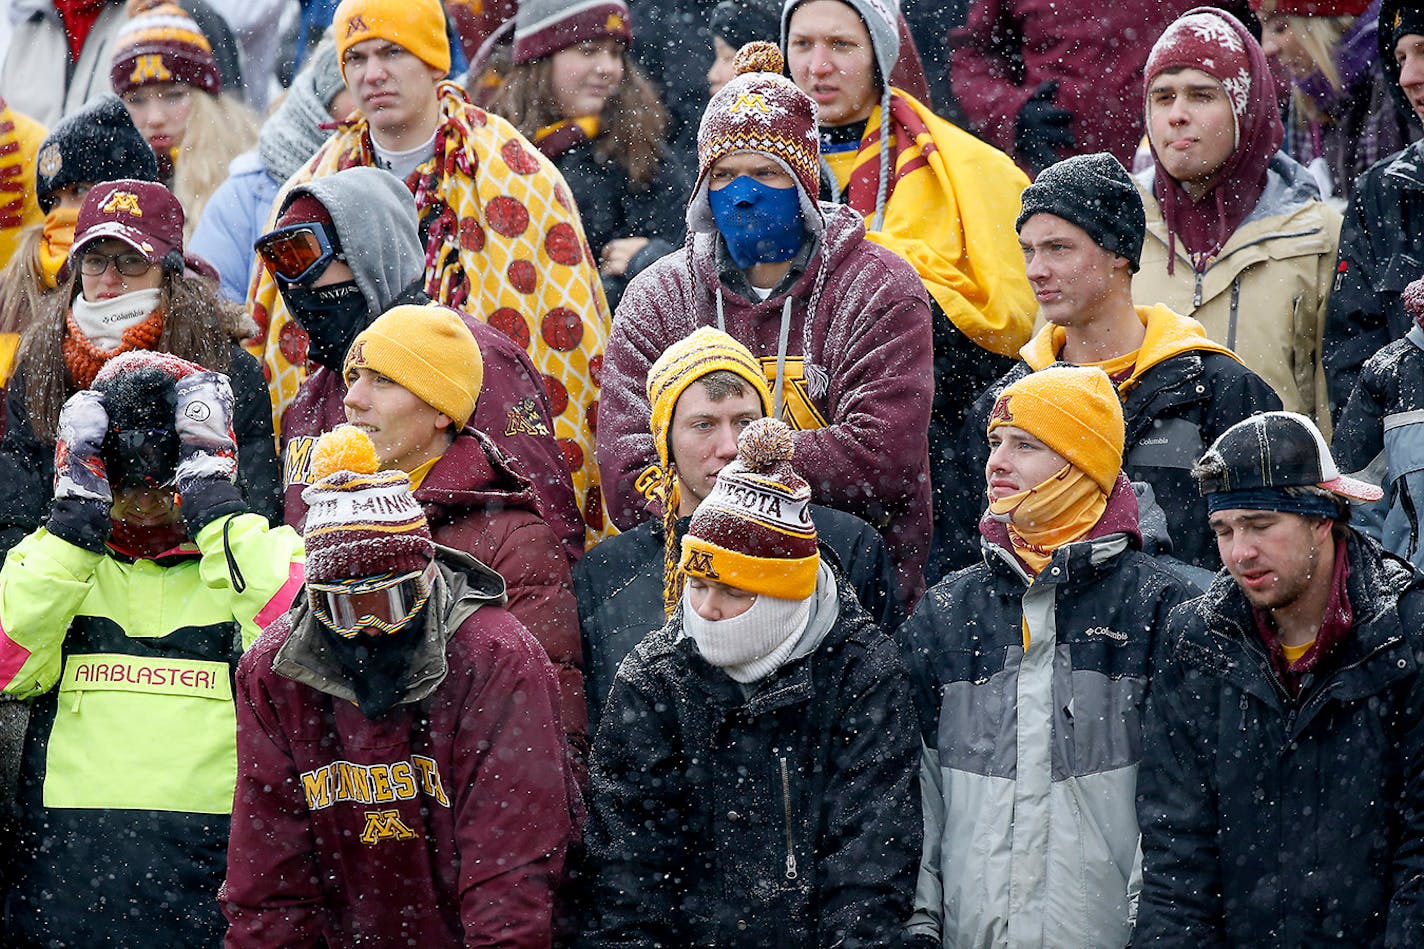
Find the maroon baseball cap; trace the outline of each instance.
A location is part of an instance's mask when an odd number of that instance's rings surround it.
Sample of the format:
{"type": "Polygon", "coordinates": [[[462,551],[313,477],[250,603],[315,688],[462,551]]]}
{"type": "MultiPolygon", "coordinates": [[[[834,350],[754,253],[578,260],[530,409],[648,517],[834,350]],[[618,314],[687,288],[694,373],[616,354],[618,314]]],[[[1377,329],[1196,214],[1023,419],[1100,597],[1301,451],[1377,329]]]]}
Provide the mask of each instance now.
{"type": "Polygon", "coordinates": [[[117,239],[130,246],[152,263],[160,263],[171,250],[183,251],[184,212],[177,198],[162,184],[129,179],[100,183],[89,190],[79,211],[70,256],[72,260],[88,244],[101,239],[117,239]]]}

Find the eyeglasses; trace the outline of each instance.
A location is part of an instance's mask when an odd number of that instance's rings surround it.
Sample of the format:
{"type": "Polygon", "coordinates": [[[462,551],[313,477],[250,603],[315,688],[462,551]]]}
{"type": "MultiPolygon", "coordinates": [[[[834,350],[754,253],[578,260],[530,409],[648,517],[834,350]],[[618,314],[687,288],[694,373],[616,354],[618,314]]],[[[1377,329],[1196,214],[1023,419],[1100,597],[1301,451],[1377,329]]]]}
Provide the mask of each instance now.
{"type": "Polygon", "coordinates": [[[277,278],[288,283],[301,283],[319,277],[332,260],[345,259],[342,255],[336,253],[323,225],[315,222],[287,225],[260,237],[254,245],[255,251],[277,278]]]}
{"type": "Polygon", "coordinates": [[[342,638],[352,638],[365,629],[387,633],[399,632],[418,614],[428,600],[436,568],[433,562],[423,570],[400,574],[386,574],[374,577],[326,583],[307,582],[309,601],[318,620],[342,638]]]}
{"type": "Polygon", "coordinates": [[[81,255],[80,266],[82,274],[89,276],[102,276],[112,263],[120,275],[130,277],[143,276],[154,265],[145,257],[136,253],[123,253],[115,255],[109,255],[90,251],[81,255]]]}

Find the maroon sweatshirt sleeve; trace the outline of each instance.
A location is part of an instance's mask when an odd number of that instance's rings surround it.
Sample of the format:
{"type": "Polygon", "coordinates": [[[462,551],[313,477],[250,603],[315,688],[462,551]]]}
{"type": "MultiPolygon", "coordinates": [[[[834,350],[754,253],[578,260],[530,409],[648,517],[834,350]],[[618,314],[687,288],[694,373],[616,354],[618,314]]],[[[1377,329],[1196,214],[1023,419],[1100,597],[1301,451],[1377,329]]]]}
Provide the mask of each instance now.
{"type": "Polygon", "coordinates": [[[648,467],[658,462],[650,429],[650,408],[646,393],[648,370],[661,354],[665,342],[682,338],[695,326],[690,306],[685,332],[673,332],[664,316],[668,309],[680,305],[681,290],[670,277],[669,266],[687,267],[685,250],[660,261],[633,280],[626,290],[616,313],[606,348],[597,440],[597,458],[609,516],[620,530],[629,530],[650,517],[646,498],[638,489],[639,478],[648,467]]]}
{"type": "Polygon", "coordinates": [[[466,946],[548,948],[552,943],[553,889],[562,875],[567,848],[574,832],[570,804],[571,787],[559,722],[557,685],[552,667],[541,648],[510,614],[501,610],[481,610],[465,622],[482,624],[485,632],[463,658],[458,649],[451,649],[451,674],[464,667],[470,687],[460,724],[452,804],[459,861],[459,899],[466,946]]]}
{"type": "Polygon", "coordinates": [[[571,749],[579,786],[587,786],[586,765],[589,751],[588,716],[582,672],[583,656],[576,603],[569,566],[558,554],[557,542],[548,526],[533,516],[513,528],[487,564],[505,579],[508,598],[506,607],[543,647],[554,667],[558,680],[560,721],[571,749]]]}
{"type": "Polygon", "coordinates": [[[1015,79],[1011,58],[1022,59],[1022,48],[1013,20],[1013,0],[978,0],[971,5],[965,26],[951,34],[952,58],[951,80],[954,93],[976,133],[986,141],[1008,154],[1013,155],[1017,117],[1024,104],[1036,90],[1036,83],[1019,84],[1015,79]]]}
{"type": "Polygon", "coordinates": [[[828,426],[796,432],[795,466],[811,484],[814,501],[861,516],[883,531],[898,570],[902,599],[912,604],[924,586],[922,576],[932,530],[927,433],[934,386],[929,300],[913,268],[892,252],[868,242],[839,273],[850,276],[829,283],[819,306],[834,306],[822,358],[829,363],[828,426]]]}
{"type": "Polygon", "coordinates": [[[317,946],[326,920],[311,822],[300,779],[271,697],[256,671],[259,662],[269,668],[275,645],[284,639],[288,630],[287,618],[279,619],[244,657],[238,669],[236,703],[239,763],[230,835],[227,877],[218,898],[230,924],[224,945],[229,949],[264,949],[271,946],[298,947],[317,946]]]}

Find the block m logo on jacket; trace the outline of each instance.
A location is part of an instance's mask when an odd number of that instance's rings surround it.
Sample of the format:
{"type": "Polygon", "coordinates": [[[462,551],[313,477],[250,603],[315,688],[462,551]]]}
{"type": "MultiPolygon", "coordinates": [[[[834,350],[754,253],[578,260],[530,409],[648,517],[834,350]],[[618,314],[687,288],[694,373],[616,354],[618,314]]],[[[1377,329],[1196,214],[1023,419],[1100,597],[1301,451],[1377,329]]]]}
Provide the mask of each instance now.
{"type": "Polygon", "coordinates": [[[399,811],[394,809],[364,812],[365,825],[359,839],[364,843],[373,845],[389,839],[404,840],[411,839],[417,836],[415,832],[401,820],[399,811]]]}

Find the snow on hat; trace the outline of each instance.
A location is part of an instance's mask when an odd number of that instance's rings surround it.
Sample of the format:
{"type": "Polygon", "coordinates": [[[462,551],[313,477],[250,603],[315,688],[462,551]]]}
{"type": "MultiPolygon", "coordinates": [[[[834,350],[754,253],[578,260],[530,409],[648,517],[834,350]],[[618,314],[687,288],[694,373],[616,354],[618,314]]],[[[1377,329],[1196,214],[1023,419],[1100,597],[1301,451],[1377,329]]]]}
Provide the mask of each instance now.
{"type": "Polygon", "coordinates": [[[170,251],[182,252],[183,242],[184,212],[177,198],[163,184],[127,179],[101,183],[90,189],[79,209],[70,257],[73,261],[89,242],[109,238],[120,240],[142,255],[151,263],[161,263],[170,251]]]}
{"type": "Polygon", "coordinates": [[[521,0],[514,22],[513,63],[520,64],[542,59],[584,40],[610,38],[629,44],[633,38],[629,9],[623,0],[553,0],[521,0]]]}
{"type": "Polygon", "coordinates": [[[89,387],[103,394],[109,425],[101,453],[105,461],[110,482],[116,487],[161,487],[172,483],[179,460],[179,441],[175,428],[177,399],[176,382],[189,375],[204,371],[202,367],[173,355],[149,350],[132,350],[108,360],[89,387]]]}
{"type": "Polygon", "coordinates": [[[1406,312],[1420,329],[1424,332],[1424,277],[1420,277],[1408,284],[1401,295],[1401,302],[1406,312]]]}
{"type": "Polygon", "coordinates": [[[1378,501],[1384,495],[1380,487],[1341,474],[1318,427],[1307,416],[1285,411],[1274,411],[1256,414],[1234,425],[1217,438],[1192,471],[1202,495],[1234,494],[1244,500],[1229,506],[1258,507],[1249,498],[1289,487],[1318,487],[1348,501],[1363,503],[1378,501]]]}
{"type": "Polygon", "coordinates": [[[1022,195],[1022,210],[1016,221],[1016,229],[1020,231],[1029,218],[1038,213],[1052,214],[1080,227],[1102,248],[1127,258],[1131,263],[1131,272],[1137,272],[1146,232],[1145,212],[1139,191],[1119,161],[1110,153],[1100,152],[1064,159],[1044,169],[1022,195]]]}
{"type": "Polygon", "coordinates": [[[810,488],[790,465],[794,450],[793,433],[784,422],[765,417],[754,421],[740,435],[738,457],[719,473],[714,488],[695,511],[682,542],[681,573],[746,591],[787,600],[803,600],[814,594],[819,563],[816,528],[809,514],[810,488]]]}
{"type": "Polygon", "coordinates": [[[36,160],[36,193],[39,206],[48,213],[56,202],[54,193],[64,188],[83,183],[91,184],[120,179],[158,181],[158,168],[154,152],[136,128],[129,112],[117,96],[106,93],[55,124],[41,145],[36,160]]]}
{"type": "Polygon", "coordinates": [[[343,77],[345,53],[349,48],[370,39],[382,39],[401,47],[431,67],[448,74],[451,64],[451,52],[446,31],[445,14],[439,0],[342,0],[333,17],[333,30],[343,77]]]}
{"type": "Polygon", "coordinates": [[[1155,77],[1166,70],[1183,68],[1200,70],[1215,78],[1225,89],[1232,105],[1236,126],[1236,139],[1239,144],[1240,131],[1247,123],[1252,83],[1251,59],[1241,33],[1225,20],[1230,14],[1211,8],[1196,8],[1180,17],[1168,26],[1151,49],[1144,71],[1144,88],[1149,88],[1155,77]]]}
{"type": "Polygon", "coordinates": [[[1122,466],[1125,425],[1120,398],[1110,378],[1100,368],[1058,365],[1033,372],[1003,390],[993,408],[987,427],[987,433],[1005,425],[1017,427],[1031,434],[1095,481],[1105,494],[1112,494],[1122,466]]]}
{"type": "Polygon", "coordinates": [[[782,74],[785,62],[776,46],[767,42],[753,42],[739,49],[732,64],[737,75],[712,97],[702,117],[698,134],[698,178],[688,210],[688,227],[695,233],[714,233],[717,229],[707,196],[709,170],[726,155],[743,152],[763,153],[777,161],[797,183],[805,224],[817,232],[823,225],[818,205],[820,155],[815,102],[782,74]]]}
{"type": "Polygon", "coordinates": [[[178,83],[194,87],[215,95],[222,91],[221,78],[209,40],[191,17],[174,0],[128,0],[127,9],[130,19],[121,26],[115,37],[110,79],[113,90],[121,96],[139,86],[158,83],[178,83]]]}
{"type": "Polygon", "coordinates": [[[434,556],[434,545],[423,510],[412,494],[407,473],[397,470],[380,471],[375,449],[367,435],[353,426],[343,425],[320,437],[314,449],[311,462],[313,483],[301,493],[308,507],[303,534],[307,554],[306,577],[312,581],[325,582],[373,577],[389,573],[405,573],[425,569],[434,556]]]}

